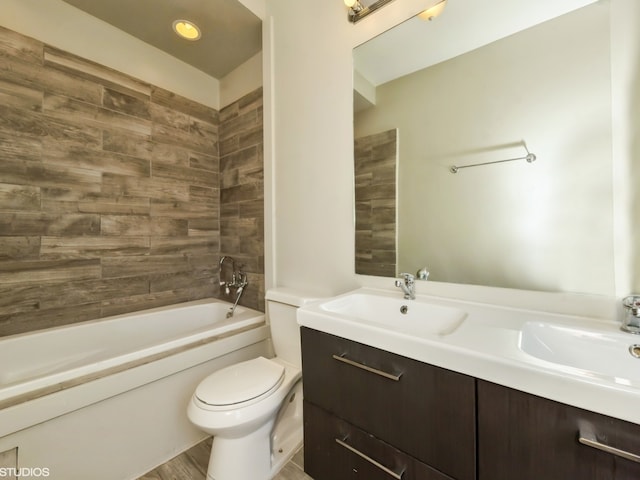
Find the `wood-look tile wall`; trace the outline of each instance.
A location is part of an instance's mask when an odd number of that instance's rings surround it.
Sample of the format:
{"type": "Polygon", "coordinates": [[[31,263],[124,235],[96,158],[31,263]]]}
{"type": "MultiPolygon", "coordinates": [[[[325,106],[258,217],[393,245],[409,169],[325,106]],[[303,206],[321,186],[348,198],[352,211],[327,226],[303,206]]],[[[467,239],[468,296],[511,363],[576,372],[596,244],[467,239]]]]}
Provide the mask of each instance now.
{"type": "Polygon", "coordinates": [[[397,129],[355,139],[355,160],[356,250],[356,273],[365,275],[388,276],[396,276],[396,175],[397,153],[397,129]]]}
{"type": "Polygon", "coordinates": [[[264,311],[265,284],[264,279],[264,214],[263,161],[263,95],[261,87],[232,104],[222,109],[220,117],[220,255],[231,255],[247,274],[249,283],[242,297],[242,304],[264,311]]]}
{"type": "MultiPolygon", "coordinates": [[[[215,110],[113,70],[56,49],[0,27],[0,336],[218,295],[218,263],[220,252],[220,189],[219,150],[220,114],[215,110]]],[[[253,210],[263,197],[254,185],[253,210]]],[[[261,303],[247,295],[245,305],[257,307],[261,303]]],[[[244,251],[229,249],[224,252],[233,255],[244,251]]],[[[255,93],[248,102],[256,104],[255,93]]]]}

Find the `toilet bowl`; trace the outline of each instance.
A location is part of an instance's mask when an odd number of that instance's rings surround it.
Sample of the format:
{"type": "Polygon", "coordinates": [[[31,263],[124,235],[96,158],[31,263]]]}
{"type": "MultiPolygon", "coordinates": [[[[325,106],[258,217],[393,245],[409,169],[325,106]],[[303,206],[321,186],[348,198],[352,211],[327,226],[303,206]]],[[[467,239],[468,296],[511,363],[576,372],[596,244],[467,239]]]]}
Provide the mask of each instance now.
{"type": "Polygon", "coordinates": [[[189,403],[187,410],[188,417],[193,424],[213,437],[212,447],[207,475],[207,480],[270,480],[302,444],[302,389],[299,329],[295,316],[296,308],[309,300],[288,290],[278,289],[267,292],[267,311],[276,357],[269,359],[260,357],[235,364],[214,372],[199,383],[189,403]]]}

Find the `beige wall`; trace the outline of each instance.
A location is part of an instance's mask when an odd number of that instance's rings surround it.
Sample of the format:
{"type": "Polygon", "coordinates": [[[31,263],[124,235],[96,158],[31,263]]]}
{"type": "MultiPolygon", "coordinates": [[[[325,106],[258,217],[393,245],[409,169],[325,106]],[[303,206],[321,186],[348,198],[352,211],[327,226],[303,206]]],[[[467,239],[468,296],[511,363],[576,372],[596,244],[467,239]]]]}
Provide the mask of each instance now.
{"type": "Polygon", "coordinates": [[[612,0],[611,4],[612,100],[613,149],[614,167],[614,207],[617,296],[624,296],[631,292],[640,293],[640,203],[640,123],[640,3],[633,0],[612,0]]]}
{"type": "Polygon", "coordinates": [[[267,252],[272,255],[272,269],[267,284],[298,288],[317,295],[337,293],[355,285],[354,261],[353,186],[353,144],[351,110],[351,49],[349,37],[353,27],[346,20],[343,2],[320,2],[312,8],[292,8],[290,0],[274,0],[267,3],[268,13],[272,18],[271,28],[273,57],[268,91],[273,95],[274,103],[270,120],[273,126],[272,150],[265,150],[270,156],[271,176],[266,186],[271,197],[267,215],[272,219],[271,232],[273,242],[267,252]]]}
{"type": "MultiPolygon", "coordinates": [[[[353,159],[351,113],[352,103],[351,48],[423,9],[426,2],[415,0],[397,0],[372,17],[353,27],[345,21],[341,2],[328,2],[315,5],[313,10],[291,10],[287,1],[275,0],[267,5],[274,40],[271,46],[274,65],[272,73],[274,108],[273,117],[274,143],[268,162],[273,161],[274,186],[270,186],[273,205],[267,214],[274,217],[274,231],[270,235],[275,256],[273,270],[267,282],[290,286],[303,286],[321,293],[337,293],[366,280],[353,277],[352,169],[351,164],[353,159]]],[[[612,48],[620,65],[612,74],[612,88],[628,101],[631,95],[629,82],[637,80],[637,50],[636,34],[640,17],[636,13],[638,7],[633,0],[611,0],[614,13],[612,17],[612,48]]],[[[620,236],[622,226],[631,224],[631,203],[618,198],[617,191],[631,189],[632,179],[616,177],[622,181],[615,183],[613,208],[618,221],[614,227],[616,242],[615,251],[616,295],[623,295],[631,290],[630,255],[621,254],[636,243],[629,235],[620,236]]],[[[613,148],[622,150],[614,155],[614,170],[622,164],[631,165],[632,158],[626,140],[619,138],[619,129],[637,125],[637,119],[628,117],[619,125],[613,124],[613,148]]],[[[614,98],[614,102],[628,107],[629,102],[614,98]]]]}
{"type": "Polygon", "coordinates": [[[608,7],[596,3],[554,19],[471,52],[377,87],[377,105],[356,115],[356,137],[397,126],[400,135],[399,226],[399,270],[412,272],[427,264],[432,280],[528,289],[613,295],[614,291],[613,208],[611,138],[611,81],[608,7]],[[479,167],[450,174],[449,165],[465,165],[526,156],[522,141],[539,157],[533,165],[521,162],[479,167]]]}
{"type": "Polygon", "coordinates": [[[384,13],[374,15],[355,25],[349,24],[343,1],[330,1],[314,4],[312,8],[292,8],[290,0],[268,0],[267,5],[267,20],[264,25],[265,75],[265,165],[267,286],[295,287],[316,296],[334,295],[358,286],[358,280],[355,274],[353,136],[352,47],[368,39],[436,2],[432,0],[398,0],[384,8],[384,13]]]}

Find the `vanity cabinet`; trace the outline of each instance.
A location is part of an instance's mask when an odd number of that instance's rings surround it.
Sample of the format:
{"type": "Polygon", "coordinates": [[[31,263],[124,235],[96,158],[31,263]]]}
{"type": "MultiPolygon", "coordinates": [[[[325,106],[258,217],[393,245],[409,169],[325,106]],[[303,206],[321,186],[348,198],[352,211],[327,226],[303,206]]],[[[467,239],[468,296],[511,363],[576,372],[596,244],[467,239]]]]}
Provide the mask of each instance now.
{"type": "Polygon", "coordinates": [[[579,440],[580,436],[640,456],[640,426],[627,422],[577,408],[487,382],[478,379],[478,480],[640,480],[640,463],[584,445],[579,440]]]}
{"type": "Polygon", "coordinates": [[[392,478],[402,472],[402,480],[474,480],[476,476],[476,403],[474,378],[430,365],[329,334],[301,327],[305,408],[305,470],[316,480],[338,480],[356,478],[371,480],[392,478]]]}
{"type": "Polygon", "coordinates": [[[390,480],[394,479],[411,480],[452,480],[451,478],[348,423],[305,400],[304,406],[305,456],[305,470],[316,480],[328,479],[335,480],[390,480]]]}

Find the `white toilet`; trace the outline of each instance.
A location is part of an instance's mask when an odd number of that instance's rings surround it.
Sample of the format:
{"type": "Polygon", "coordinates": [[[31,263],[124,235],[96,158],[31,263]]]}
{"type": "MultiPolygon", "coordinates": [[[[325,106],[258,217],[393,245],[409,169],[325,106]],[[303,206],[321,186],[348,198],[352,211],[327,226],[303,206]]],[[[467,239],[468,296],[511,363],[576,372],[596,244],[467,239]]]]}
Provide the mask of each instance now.
{"type": "Polygon", "coordinates": [[[266,292],[267,312],[276,357],[271,359],[260,357],[223,368],[211,374],[198,385],[187,409],[188,417],[194,425],[213,436],[213,443],[207,475],[207,480],[270,480],[302,444],[302,393],[300,336],[296,316],[297,308],[310,300],[289,289],[274,289],[266,292]]]}

